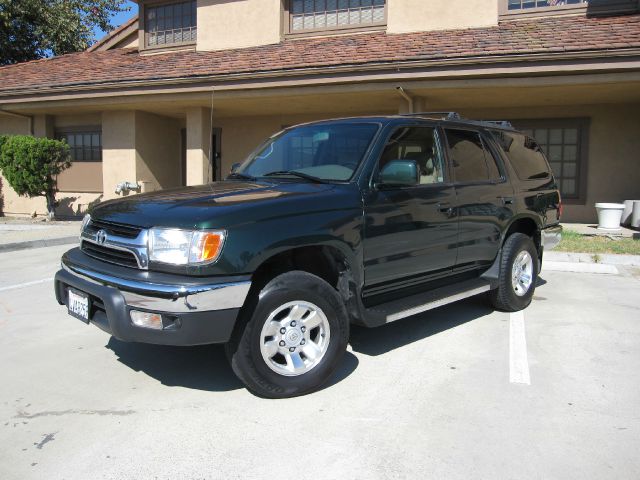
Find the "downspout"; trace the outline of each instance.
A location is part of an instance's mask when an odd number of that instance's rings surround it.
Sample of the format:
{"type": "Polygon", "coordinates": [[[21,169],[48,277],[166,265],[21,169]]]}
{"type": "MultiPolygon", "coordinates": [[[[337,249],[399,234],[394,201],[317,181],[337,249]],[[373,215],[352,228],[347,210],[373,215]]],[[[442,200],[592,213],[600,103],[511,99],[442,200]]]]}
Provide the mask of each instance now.
{"type": "MultiPolygon", "coordinates": [[[[213,181],[216,172],[217,160],[214,156],[215,156],[214,150],[213,139],[213,115],[214,97],[215,87],[213,87],[211,91],[210,121],[209,143],[208,168],[207,177],[213,181]]],[[[219,181],[219,178],[214,180],[219,181]]]]}
{"type": "Polygon", "coordinates": [[[33,116],[21,114],[2,109],[0,109],[0,113],[10,116],[27,119],[29,122],[29,134],[32,135],[34,134],[33,124],[34,124],[33,116]]]}
{"type": "Polygon", "coordinates": [[[414,101],[413,97],[412,97],[406,93],[402,86],[397,86],[396,89],[401,96],[408,102],[409,112],[411,114],[415,113],[414,108],[414,101]]]}

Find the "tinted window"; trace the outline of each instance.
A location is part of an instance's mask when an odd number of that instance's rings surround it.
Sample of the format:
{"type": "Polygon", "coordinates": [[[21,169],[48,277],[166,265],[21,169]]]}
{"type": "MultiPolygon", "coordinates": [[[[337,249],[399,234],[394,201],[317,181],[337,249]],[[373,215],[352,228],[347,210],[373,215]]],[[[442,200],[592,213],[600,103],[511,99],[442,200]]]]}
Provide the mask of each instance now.
{"type": "Polygon", "coordinates": [[[446,129],[447,140],[455,175],[455,181],[464,183],[469,182],[490,181],[490,176],[485,155],[485,150],[481,138],[477,132],[461,130],[446,129]]]}
{"type": "Polygon", "coordinates": [[[346,124],[333,123],[324,125],[309,125],[292,128],[272,138],[261,147],[237,170],[240,173],[254,177],[259,177],[273,172],[296,171],[327,180],[344,181],[350,179],[362,159],[379,127],[375,124],[346,124]]]}
{"type": "Polygon", "coordinates": [[[435,128],[429,127],[400,127],[392,134],[387,143],[381,157],[379,166],[380,170],[389,162],[395,160],[413,160],[417,163],[420,173],[420,183],[425,185],[444,182],[444,170],[441,150],[438,142],[435,128]]]}
{"type": "Polygon", "coordinates": [[[499,131],[491,131],[494,137],[498,143],[506,153],[517,174],[520,179],[525,180],[544,178],[549,177],[549,169],[542,150],[533,138],[519,133],[499,131]]]}
{"type": "Polygon", "coordinates": [[[486,136],[483,142],[485,149],[485,156],[489,172],[490,179],[494,181],[500,181],[503,176],[500,171],[499,165],[493,150],[487,147],[486,136]]]}

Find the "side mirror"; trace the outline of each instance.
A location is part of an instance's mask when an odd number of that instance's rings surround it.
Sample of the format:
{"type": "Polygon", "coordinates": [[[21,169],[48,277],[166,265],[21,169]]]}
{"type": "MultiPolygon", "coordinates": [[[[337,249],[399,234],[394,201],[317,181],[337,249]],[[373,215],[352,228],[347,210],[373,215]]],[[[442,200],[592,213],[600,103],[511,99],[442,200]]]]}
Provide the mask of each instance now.
{"type": "Polygon", "coordinates": [[[409,186],[418,185],[420,181],[420,172],[416,161],[412,160],[394,160],[387,163],[380,172],[378,179],[378,185],[401,186],[409,186]]]}
{"type": "Polygon", "coordinates": [[[241,165],[241,163],[237,162],[239,163],[234,163],[231,167],[231,173],[234,173],[241,165]]]}

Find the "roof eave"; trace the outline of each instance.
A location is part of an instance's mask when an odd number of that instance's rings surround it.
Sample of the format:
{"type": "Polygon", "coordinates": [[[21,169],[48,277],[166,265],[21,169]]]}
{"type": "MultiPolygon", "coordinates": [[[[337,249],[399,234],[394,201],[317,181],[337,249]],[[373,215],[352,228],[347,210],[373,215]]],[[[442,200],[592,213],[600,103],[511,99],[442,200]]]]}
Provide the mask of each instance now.
{"type": "MultiPolygon", "coordinates": [[[[273,70],[223,74],[197,75],[187,77],[132,79],[113,82],[67,84],[41,88],[19,89],[0,91],[0,103],[3,99],[12,102],[37,102],[41,96],[63,93],[69,95],[91,92],[95,95],[114,89],[131,89],[138,93],[162,87],[187,87],[194,84],[230,84],[242,82],[243,88],[250,89],[270,86],[268,81],[289,79],[303,84],[314,79],[330,76],[343,83],[350,83],[359,81],[361,75],[374,72],[402,76],[403,72],[419,69],[427,73],[443,68],[452,68],[461,67],[460,76],[464,76],[464,69],[473,66],[482,66],[487,69],[503,67],[508,64],[519,65],[537,65],[537,74],[551,74],[560,72],[559,68],[566,64],[593,61],[613,68],[620,67],[620,61],[634,59],[640,70],[640,48],[629,48],[612,50],[595,50],[575,52],[563,52],[532,54],[514,54],[495,56],[476,56],[445,59],[422,59],[401,61],[299,68],[284,70],[273,70]]],[[[522,73],[514,70],[513,74],[522,73]]]]}

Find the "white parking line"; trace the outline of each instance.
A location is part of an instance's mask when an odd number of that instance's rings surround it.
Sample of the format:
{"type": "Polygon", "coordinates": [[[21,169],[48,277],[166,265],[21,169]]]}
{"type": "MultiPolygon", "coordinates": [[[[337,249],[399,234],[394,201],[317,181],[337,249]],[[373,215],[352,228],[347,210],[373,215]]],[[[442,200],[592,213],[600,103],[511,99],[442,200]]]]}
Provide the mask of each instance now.
{"type": "Polygon", "coordinates": [[[5,291],[17,289],[26,287],[43,283],[49,282],[55,280],[52,278],[48,278],[44,279],[18,284],[8,286],[4,287],[0,287],[0,292],[5,291]]]}
{"type": "Polygon", "coordinates": [[[525,332],[524,313],[522,311],[510,313],[510,382],[514,383],[530,385],[530,377],[527,353],[527,349],[525,332]]]}

